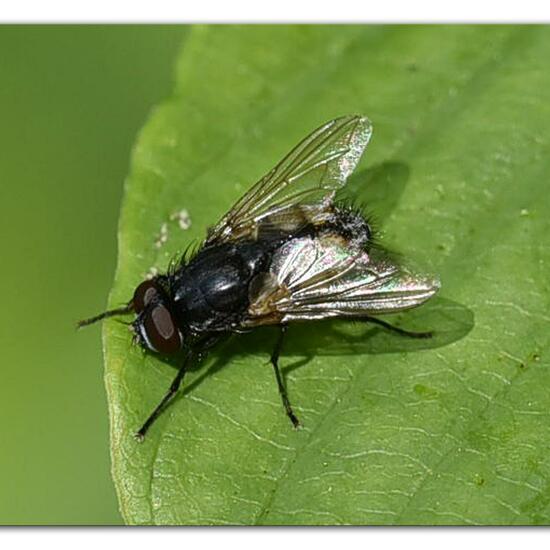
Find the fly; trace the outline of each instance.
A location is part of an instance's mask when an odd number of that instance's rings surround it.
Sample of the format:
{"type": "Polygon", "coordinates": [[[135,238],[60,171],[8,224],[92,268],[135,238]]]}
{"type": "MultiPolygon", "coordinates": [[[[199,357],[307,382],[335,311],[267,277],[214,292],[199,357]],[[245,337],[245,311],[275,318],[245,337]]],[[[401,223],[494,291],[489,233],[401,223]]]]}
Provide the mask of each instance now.
{"type": "Polygon", "coordinates": [[[294,427],[300,424],[290,404],[278,365],[285,332],[290,323],[338,317],[363,320],[411,337],[431,337],[429,332],[414,333],[394,327],[375,315],[397,312],[418,306],[435,294],[439,287],[438,279],[412,273],[373,244],[371,225],[360,213],[335,201],[335,195],[356,167],[372,134],[372,125],[365,116],[351,115],[332,120],[313,131],[236,203],[208,233],[200,248],[190,258],[184,255],[164,274],[158,274],[138,285],[131,300],[125,305],[80,322],[81,327],[108,317],[132,313],[136,316],[131,325],[137,341],[145,350],[166,356],[180,354],[183,360],[177,374],[165,395],[135,435],[141,441],[151,426],[178,391],[185,374],[193,364],[202,360],[213,346],[228,334],[246,331],[262,325],[278,325],[280,330],[271,360],[283,406],[294,427]]]}

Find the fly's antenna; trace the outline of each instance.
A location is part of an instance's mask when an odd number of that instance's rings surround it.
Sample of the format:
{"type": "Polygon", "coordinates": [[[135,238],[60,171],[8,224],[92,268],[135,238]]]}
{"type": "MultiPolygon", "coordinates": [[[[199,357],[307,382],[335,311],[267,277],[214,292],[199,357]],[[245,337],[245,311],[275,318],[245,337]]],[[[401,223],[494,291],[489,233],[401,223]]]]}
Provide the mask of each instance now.
{"type": "Polygon", "coordinates": [[[106,311],[93,317],[87,319],[81,320],[77,322],[77,329],[90,325],[100,320],[114,316],[129,313],[133,311],[133,306],[132,302],[130,302],[124,306],[111,310],[106,311]]]}

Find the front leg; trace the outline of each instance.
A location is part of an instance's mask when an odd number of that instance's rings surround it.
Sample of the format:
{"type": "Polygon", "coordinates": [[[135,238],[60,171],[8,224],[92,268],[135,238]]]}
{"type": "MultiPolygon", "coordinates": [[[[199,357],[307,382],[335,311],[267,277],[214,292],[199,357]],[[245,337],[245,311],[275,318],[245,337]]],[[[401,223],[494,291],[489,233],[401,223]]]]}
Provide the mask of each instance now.
{"type": "Polygon", "coordinates": [[[297,428],[300,426],[300,422],[294,413],[290,404],[284,383],[279,369],[278,362],[285,333],[287,329],[287,325],[280,325],[280,332],[270,359],[270,361],[274,369],[280,395],[287,415],[290,419],[294,427],[297,428]]]}
{"type": "Polygon", "coordinates": [[[143,441],[144,437],[151,426],[160,415],[170,400],[175,396],[178,391],[185,374],[194,362],[199,362],[206,356],[208,348],[212,347],[219,339],[219,336],[207,336],[190,347],[186,350],[186,354],[184,358],[183,363],[165,395],[160,402],[147,419],[141,428],[136,432],[135,437],[139,442],[143,441]]]}
{"type": "Polygon", "coordinates": [[[159,416],[168,402],[172,399],[177,392],[185,374],[189,367],[195,359],[195,354],[192,348],[188,349],[183,363],[168,390],[160,402],[147,419],[140,429],[136,432],[135,437],[139,442],[143,441],[144,437],[151,426],[159,416]]]}

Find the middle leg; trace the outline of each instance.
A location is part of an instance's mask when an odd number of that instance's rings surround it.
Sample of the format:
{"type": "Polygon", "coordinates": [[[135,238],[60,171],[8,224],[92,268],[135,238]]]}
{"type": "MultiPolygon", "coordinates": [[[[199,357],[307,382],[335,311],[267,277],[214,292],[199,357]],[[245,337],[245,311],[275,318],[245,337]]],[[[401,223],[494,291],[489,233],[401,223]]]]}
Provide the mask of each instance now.
{"type": "Polygon", "coordinates": [[[276,344],[271,356],[270,361],[274,369],[280,395],[287,415],[290,419],[294,427],[297,428],[300,426],[300,422],[294,413],[290,404],[282,376],[279,369],[278,362],[285,333],[287,329],[287,325],[280,325],[280,332],[276,344]]]}

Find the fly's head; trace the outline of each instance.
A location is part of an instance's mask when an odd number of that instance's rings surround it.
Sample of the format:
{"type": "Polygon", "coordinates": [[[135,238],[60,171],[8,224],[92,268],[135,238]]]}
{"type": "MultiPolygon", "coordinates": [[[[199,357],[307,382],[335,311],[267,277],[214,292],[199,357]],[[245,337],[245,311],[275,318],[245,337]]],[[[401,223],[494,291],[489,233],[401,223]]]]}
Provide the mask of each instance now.
{"type": "Polygon", "coordinates": [[[136,314],[136,318],[132,324],[136,340],[144,349],[164,355],[172,355],[181,350],[183,345],[183,336],[171,311],[171,301],[166,291],[158,279],[144,280],[135,290],[131,303],[132,309],[136,314]]]}

